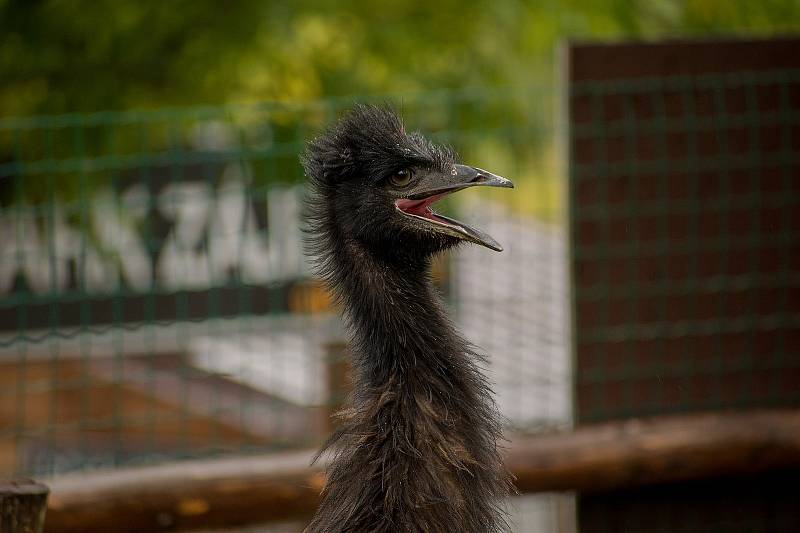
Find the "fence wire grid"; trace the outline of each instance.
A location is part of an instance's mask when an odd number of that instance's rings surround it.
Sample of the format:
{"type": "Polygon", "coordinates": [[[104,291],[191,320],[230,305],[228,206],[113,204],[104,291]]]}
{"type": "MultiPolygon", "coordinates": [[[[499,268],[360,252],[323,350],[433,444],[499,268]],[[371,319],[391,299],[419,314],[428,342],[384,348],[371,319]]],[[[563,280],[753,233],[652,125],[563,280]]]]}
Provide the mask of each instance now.
{"type": "MultiPolygon", "coordinates": [[[[769,408],[797,408],[800,404],[800,144],[800,75],[796,39],[768,41],[683,42],[609,46],[587,44],[570,49],[569,132],[569,222],[576,424],[695,412],[723,412],[769,408]]],[[[800,502],[791,486],[797,483],[797,471],[789,470],[747,478],[712,479],[578,496],[577,521],[580,532],[796,531],[800,526],[800,502]]]]}
{"type": "MultiPolygon", "coordinates": [[[[301,223],[303,175],[297,158],[306,141],[337,118],[358,99],[330,99],[306,104],[272,104],[84,114],[0,120],[0,323],[0,476],[40,476],[318,445],[331,429],[329,417],[343,396],[342,329],[321,288],[312,279],[303,254],[301,223]]],[[[464,159],[515,179],[522,196],[501,203],[475,194],[444,208],[460,212],[495,235],[507,249],[500,256],[466,249],[436,263],[437,283],[468,336],[492,355],[490,374],[509,424],[520,431],[569,424],[570,416],[563,231],[559,228],[555,172],[538,164],[553,148],[552,90],[541,88],[445,91],[391,98],[409,127],[454,146],[464,159]],[[502,285],[486,287],[479,276],[488,269],[504,272],[502,285]]],[[[521,502],[525,520],[549,523],[549,508],[563,507],[562,499],[521,502]]]]}
{"type": "Polygon", "coordinates": [[[797,70],[603,84],[575,84],[572,94],[572,191],[573,255],[575,263],[576,332],[580,371],[577,381],[579,420],[594,421],[673,412],[797,405],[800,401],[800,324],[797,313],[800,232],[798,171],[800,80],[797,70]]]}
{"type": "MultiPolygon", "coordinates": [[[[303,258],[301,228],[302,172],[296,158],[304,143],[352,104],[352,99],[333,99],[305,104],[273,104],[0,119],[0,476],[50,476],[68,472],[317,445],[330,429],[328,418],[341,393],[341,327],[303,258]]],[[[578,82],[569,87],[563,129],[553,86],[461,90],[402,96],[394,101],[410,127],[457,148],[463,160],[514,179],[519,184],[511,200],[490,194],[465,195],[447,207],[492,234],[507,249],[501,255],[467,247],[436,263],[436,280],[464,333],[489,354],[489,373],[510,430],[526,432],[574,424],[664,413],[800,404],[800,179],[800,72],[786,69],[767,73],[578,82]],[[480,279],[486,270],[503,273],[490,285],[480,279]]],[[[519,531],[567,531],[560,500],[528,516],[519,531]]],[[[579,515],[581,530],[615,531],[615,518],[589,499],[579,515]]]]}

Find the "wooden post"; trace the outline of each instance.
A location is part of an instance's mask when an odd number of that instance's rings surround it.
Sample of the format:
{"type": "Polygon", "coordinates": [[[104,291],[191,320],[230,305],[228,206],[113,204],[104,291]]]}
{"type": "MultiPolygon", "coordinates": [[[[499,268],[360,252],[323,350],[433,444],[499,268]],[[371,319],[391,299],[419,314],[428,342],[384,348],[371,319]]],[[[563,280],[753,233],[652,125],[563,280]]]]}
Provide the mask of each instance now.
{"type": "Polygon", "coordinates": [[[42,533],[44,524],[47,500],[49,490],[47,486],[30,480],[21,480],[17,481],[0,482],[0,533],[42,533]]]}

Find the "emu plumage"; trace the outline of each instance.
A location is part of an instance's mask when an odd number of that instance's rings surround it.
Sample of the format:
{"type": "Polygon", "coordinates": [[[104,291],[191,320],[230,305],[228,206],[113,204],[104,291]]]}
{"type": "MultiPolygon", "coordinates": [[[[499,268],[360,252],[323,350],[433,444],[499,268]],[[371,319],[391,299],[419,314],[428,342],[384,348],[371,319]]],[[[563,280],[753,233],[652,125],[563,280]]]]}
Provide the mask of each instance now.
{"type": "Polygon", "coordinates": [[[320,505],[307,532],[493,532],[507,529],[502,504],[511,487],[497,444],[501,434],[499,418],[489,387],[477,364],[483,359],[451,324],[428,275],[433,256],[466,240],[499,250],[499,245],[485,233],[432,211],[431,204],[445,195],[475,185],[510,187],[510,181],[480,169],[457,164],[453,151],[433,144],[417,133],[406,133],[398,117],[387,107],[357,106],[327,133],[311,141],[301,159],[311,188],[307,204],[309,248],[318,270],[344,314],[350,336],[353,392],[340,416],[341,424],[321,450],[332,454],[320,505]]]}

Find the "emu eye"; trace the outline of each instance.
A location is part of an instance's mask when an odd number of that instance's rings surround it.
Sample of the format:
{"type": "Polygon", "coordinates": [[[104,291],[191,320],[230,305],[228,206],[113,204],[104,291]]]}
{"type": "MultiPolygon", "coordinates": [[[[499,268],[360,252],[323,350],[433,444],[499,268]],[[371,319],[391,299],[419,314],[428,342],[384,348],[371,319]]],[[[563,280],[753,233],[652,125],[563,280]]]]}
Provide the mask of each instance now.
{"type": "Polygon", "coordinates": [[[393,185],[397,187],[405,187],[410,184],[412,177],[412,172],[408,169],[404,169],[399,171],[391,176],[390,180],[393,185]]]}

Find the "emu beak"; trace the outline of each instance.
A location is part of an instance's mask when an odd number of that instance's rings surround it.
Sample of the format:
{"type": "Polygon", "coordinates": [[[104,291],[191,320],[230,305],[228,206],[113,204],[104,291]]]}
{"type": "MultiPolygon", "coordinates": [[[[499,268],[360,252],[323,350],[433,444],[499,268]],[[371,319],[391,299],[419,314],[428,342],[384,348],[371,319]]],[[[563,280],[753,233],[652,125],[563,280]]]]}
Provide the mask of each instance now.
{"type": "Polygon", "coordinates": [[[513,188],[513,183],[507,179],[479,168],[456,164],[449,174],[441,173],[431,173],[422,178],[406,198],[396,200],[395,205],[399,212],[407,216],[424,221],[432,230],[484,246],[496,251],[502,251],[502,246],[490,236],[482,231],[471,227],[464,223],[436,213],[431,209],[430,205],[450,194],[470,187],[479,186],[513,188]]]}

